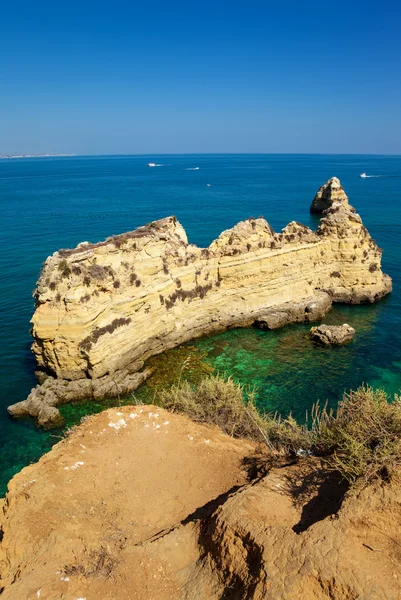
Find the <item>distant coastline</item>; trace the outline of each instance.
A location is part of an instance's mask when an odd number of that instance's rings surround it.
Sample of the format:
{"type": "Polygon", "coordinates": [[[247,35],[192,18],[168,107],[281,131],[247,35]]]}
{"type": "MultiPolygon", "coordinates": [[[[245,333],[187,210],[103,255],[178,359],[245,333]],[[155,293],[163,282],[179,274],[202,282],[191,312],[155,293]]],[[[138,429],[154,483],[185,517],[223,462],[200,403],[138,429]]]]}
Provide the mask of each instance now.
{"type": "Polygon", "coordinates": [[[33,158],[54,157],[72,157],[77,155],[75,154],[24,154],[20,155],[0,155],[0,159],[10,159],[29,158],[33,158]]]}

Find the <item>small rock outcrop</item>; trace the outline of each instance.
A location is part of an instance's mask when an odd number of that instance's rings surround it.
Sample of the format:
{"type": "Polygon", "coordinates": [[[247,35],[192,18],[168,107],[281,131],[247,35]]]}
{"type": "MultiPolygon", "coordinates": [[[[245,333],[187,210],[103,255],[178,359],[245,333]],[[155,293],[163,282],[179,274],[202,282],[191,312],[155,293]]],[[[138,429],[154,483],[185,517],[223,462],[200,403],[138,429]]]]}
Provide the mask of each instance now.
{"type": "MultiPolygon", "coordinates": [[[[34,417],[39,425],[46,429],[63,425],[63,418],[56,406],[79,399],[97,400],[127,395],[137,389],[152,373],[152,369],[146,368],[142,371],[132,374],[128,371],[117,371],[113,377],[106,376],[98,379],[82,379],[70,381],[49,376],[44,378],[43,383],[32,389],[26,400],[15,404],[8,408],[9,414],[14,417],[24,417],[29,416],[34,417]]],[[[44,375],[39,372],[39,376],[44,375]]]]}
{"type": "Polygon", "coordinates": [[[231,328],[254,325],[271,329],[295,322],[308,322],[322,318],[334,301],[355,304],[375,302],[391,290],[391,279],[381,271],[381,252],[344,194],[338,179],[332,178],[316,194],[324,213],[316,232],[293,220],[279,234],[262,218],[246,220],[225,231],[205,249],[188,243],[186,232],[174,216],[166,218],[96,244],[82,243],[74,249],[57,251],[46,260],[35,293],[36,309],[32,319],[33,351],[36,358],[40,384],[47,379],[47,386],[33,391],[28,399],[9,408],[12,415],[30,414],[49,424],[58,418],[56,404],[73,399],[93,398],[131,391],[143,380],[143,375],[137,375],[148,358],[192,339],[231,328]],[[42,412],[40,401],[55,410],[42,412]]]}
{"type": "Polygon", "coordinates": [[[348,324],[344,324],[340,326],[336,326],[323,324],[311,328],[309,336],[312,340],[326,345],[338,345],[346,343],[352,340],[355,334],[355,329],[348,324]]]}
{"type": "Polygon", "coordinates": [[[349,207],[348,198],[344,191],[339,179],[334,177],[327,181],[324,185],[320,187],[313,200],[310,209],[311,213],[321,214],[335,203],[340,204],[345,207],[349,207]]]}

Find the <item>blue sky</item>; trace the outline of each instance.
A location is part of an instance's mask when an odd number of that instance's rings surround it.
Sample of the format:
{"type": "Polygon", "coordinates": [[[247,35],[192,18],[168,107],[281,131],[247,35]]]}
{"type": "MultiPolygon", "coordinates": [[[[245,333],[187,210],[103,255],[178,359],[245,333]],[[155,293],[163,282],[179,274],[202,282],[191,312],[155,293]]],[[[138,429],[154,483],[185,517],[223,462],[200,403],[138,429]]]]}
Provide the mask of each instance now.
{"type": "Polygon", "coordinates": [[[0,26],[0,153],[69,153],[88,154],[131,153],[237,152],[374,153],[401,154],[401,4],[394,1],[266,1],[162,2],[89,2],[41,2],[1,3],[0,26]]]}

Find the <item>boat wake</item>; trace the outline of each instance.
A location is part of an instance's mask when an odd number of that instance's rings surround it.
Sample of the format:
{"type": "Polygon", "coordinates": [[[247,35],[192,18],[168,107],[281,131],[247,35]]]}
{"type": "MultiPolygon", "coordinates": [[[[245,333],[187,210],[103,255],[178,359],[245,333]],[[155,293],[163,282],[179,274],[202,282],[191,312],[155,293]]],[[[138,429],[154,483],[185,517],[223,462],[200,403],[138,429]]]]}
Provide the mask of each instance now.
{"type": "Polygon", "coordinates": [[[362,178],[396,178],[401,177],[401,175],[368,175],[365,173],[363,173],[359,175],[362,178]]]}
{"type": "Polygon", "coordinates": [[[195,170],[199,170],[199,167],[196,167],[192,168],[188,168],[184,170],[190,170],[191,171],[195,170]]]}

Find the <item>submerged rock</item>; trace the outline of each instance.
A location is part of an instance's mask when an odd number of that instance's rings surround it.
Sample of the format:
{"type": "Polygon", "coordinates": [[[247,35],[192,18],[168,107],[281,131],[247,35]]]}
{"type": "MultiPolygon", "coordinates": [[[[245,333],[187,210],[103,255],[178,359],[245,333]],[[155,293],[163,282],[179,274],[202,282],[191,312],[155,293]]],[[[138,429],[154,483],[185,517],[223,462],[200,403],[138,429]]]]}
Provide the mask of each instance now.
{"type": "Polygon", "coordinates": [[[279,234],[262,218],[246,220],[225,231],[207,248],[200,248],[188,243],[186,233],[175,217],[166,218],[96,244],[80,244],[74,249],[57,251],[46,260],[35,293],[36,309],[32,319],[33,349],[41,376],[51,376],[53,383],[34,393],[34,400],[10,408],[10,414],[23,412],[39,418],[38,401],[54,407],[59,403],[74,399],[110,397],[116,390],[115,380],[129,393],[138,385],[134,373],[141,369],[145,360],[192,339],[234,327],[257,326],[272,329],[291,323],[318,320],[329,310],[332,302],[360,303],[375,302],[391,290],[391,279],[381,271],[381,252],[346,197],[338,179],[332,178],[317,193],[320,209],[327,208],[316,232],[293,220],[279,234]]]}
{"type": "Polygon", "coordinates": [[[355,334],[355,329],[348,324],[344,324],[340,326],[336,326],[323,324],[311,328],[309,336],[313,340],[328,345],[332,344],[335,345],[342,344],[351,341],[355,334]]]}

